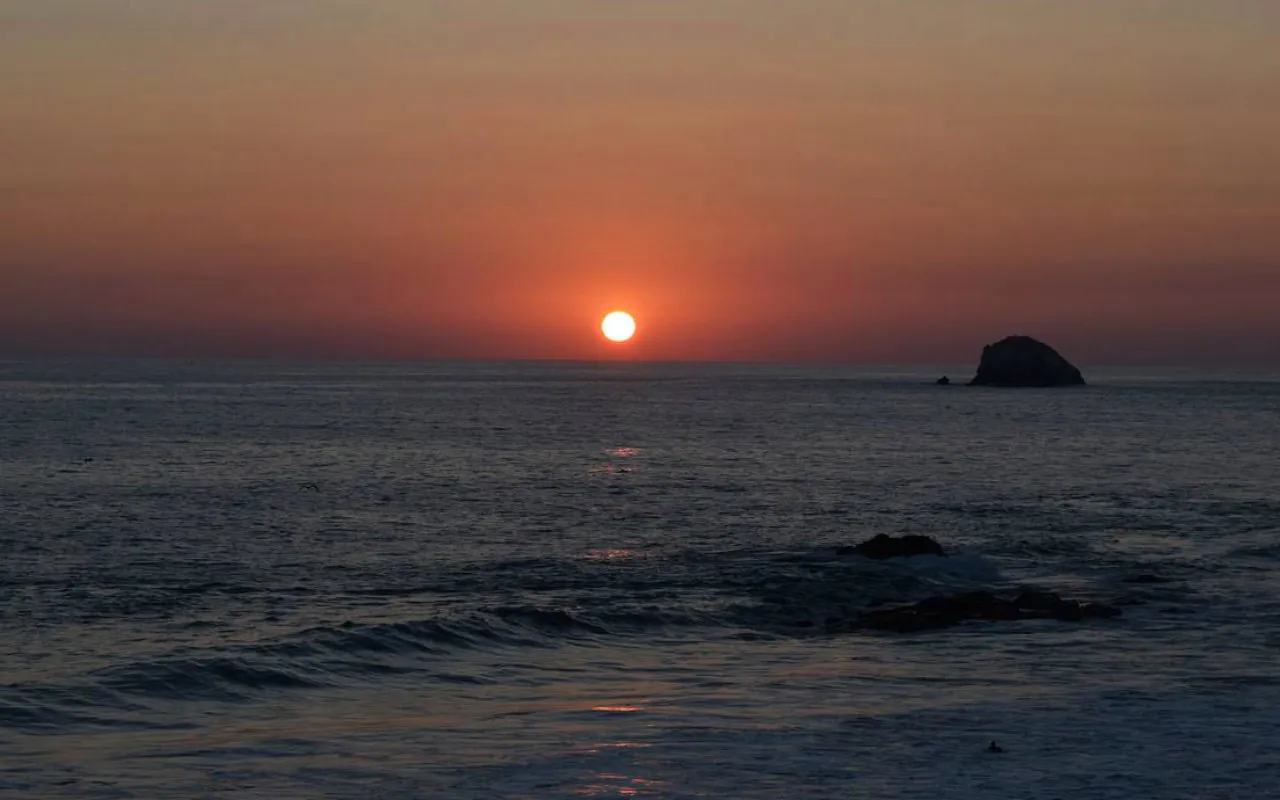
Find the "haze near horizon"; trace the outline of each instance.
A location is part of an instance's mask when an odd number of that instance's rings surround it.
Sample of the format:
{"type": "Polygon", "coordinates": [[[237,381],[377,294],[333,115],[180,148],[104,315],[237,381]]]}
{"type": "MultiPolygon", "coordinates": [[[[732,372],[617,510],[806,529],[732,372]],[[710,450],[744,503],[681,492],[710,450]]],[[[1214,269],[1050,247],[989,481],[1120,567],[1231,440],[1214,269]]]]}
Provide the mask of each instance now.
{"type": "Polygon", "coordinates": [[[882,2],[703,0],[693,3],[564,0],[196,2],[192,0],[17,0],[0,8],[0,228],[0,354],[423,358],[505,358],[893,362],[972,362],[982,345],[1014,332],[1043,338],[1079,363],[1280,365],[1280,3],[1263,0],[950,1],[882,2]],[[623,348],[610,348],[598,333],[602,315],[617,308],[634,313],[642,333],[623,348]]]}

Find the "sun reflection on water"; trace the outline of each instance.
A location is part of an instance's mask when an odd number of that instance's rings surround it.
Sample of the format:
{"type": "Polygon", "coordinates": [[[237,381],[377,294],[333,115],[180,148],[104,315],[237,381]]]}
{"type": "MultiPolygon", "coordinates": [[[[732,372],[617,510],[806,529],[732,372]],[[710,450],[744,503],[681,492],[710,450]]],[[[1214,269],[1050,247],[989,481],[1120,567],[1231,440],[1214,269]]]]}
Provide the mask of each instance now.
{"type": "Polygon", "coordinates": [[[630,467],[622,466],[612,464],[608,464],[598,468],[597,472],[610,475],[619,475],[630,474],[636,471],[634,468],[630,467]]]}
{"type": "Polygon", "coordinates": [[[607,463],[593,468],[592,472],[600,473],[608,475],[623,475],[637,472],[640,468],[624,463],[617,463],[618,460],[632,459],[642,452],[640,448],[623,446],[606,448],[603,452],[605,456],[612,460],[607,463]]]}
{"type": "Polygon", "coordinates": [[[659,793],[665,785],[664,782],[612,772],[601,772],[592,776],[592,781],[573,790],[574,795],[585,797],[598,796],[611,796],[634,797],[645,795],[653,796],[659,793]]]}
{"type": "Polygon", "coordinates": [[[641,556],[642,554],[634,550],[623,548],[605,548],[588,551],[582,555],[584,559],[596,561],[609,561],[633,559],[641,556]]]}

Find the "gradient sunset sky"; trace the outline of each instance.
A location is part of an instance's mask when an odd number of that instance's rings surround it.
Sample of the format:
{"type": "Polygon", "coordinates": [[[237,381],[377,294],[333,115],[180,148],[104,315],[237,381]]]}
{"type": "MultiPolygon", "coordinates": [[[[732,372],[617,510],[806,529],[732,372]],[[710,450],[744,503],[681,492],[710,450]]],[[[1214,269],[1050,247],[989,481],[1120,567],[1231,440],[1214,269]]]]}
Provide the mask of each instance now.
{"type": "Polygon", "coordinates": [[[6,0],[0,11],[0,353],[11,355],[119,355],[422,358],[506,358],[902,362],[975,362],[982,344],[1015,332],[1045,338],[1078,363],[1280,364],[1280,3],[1275,0],[67,0],[6,0]],[[614,307],[634,312],[642,334],[626,347],[605,345],[596,325],[614,307]]]}

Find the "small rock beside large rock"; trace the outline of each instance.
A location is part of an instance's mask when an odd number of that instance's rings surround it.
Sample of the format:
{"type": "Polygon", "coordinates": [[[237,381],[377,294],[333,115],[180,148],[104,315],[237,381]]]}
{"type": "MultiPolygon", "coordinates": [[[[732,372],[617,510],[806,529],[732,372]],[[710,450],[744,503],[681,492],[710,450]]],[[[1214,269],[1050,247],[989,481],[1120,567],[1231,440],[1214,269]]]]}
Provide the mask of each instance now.
{"type": "Polygon", "coordinates": [[[1029,336],[1012,336],[984,347],[977,373],[970,382],[970,386],[1037,387],[1077,386],[1085,385],[1085,381],[1079,369],[1069,362],[1052,347],[1029,336]]]}

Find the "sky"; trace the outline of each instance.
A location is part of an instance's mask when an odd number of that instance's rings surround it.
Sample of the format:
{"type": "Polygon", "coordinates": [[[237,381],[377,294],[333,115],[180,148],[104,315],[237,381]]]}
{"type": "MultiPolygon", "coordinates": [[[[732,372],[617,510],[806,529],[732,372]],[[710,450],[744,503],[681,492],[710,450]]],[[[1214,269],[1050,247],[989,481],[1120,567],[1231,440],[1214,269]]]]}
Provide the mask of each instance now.
{"type": "Polygon", "coordinates": [[[484,359],[607,359],[974,363],[983,344],[1015,332],[1043,338],[1079,364],[1280,364],[1280,3],[1267,0],[446,0],[0,0],[0,355],[484,359]],[[623,347],[603,342],[597,323],[616,307],[636,315],[641,335],[623,347]]]}

